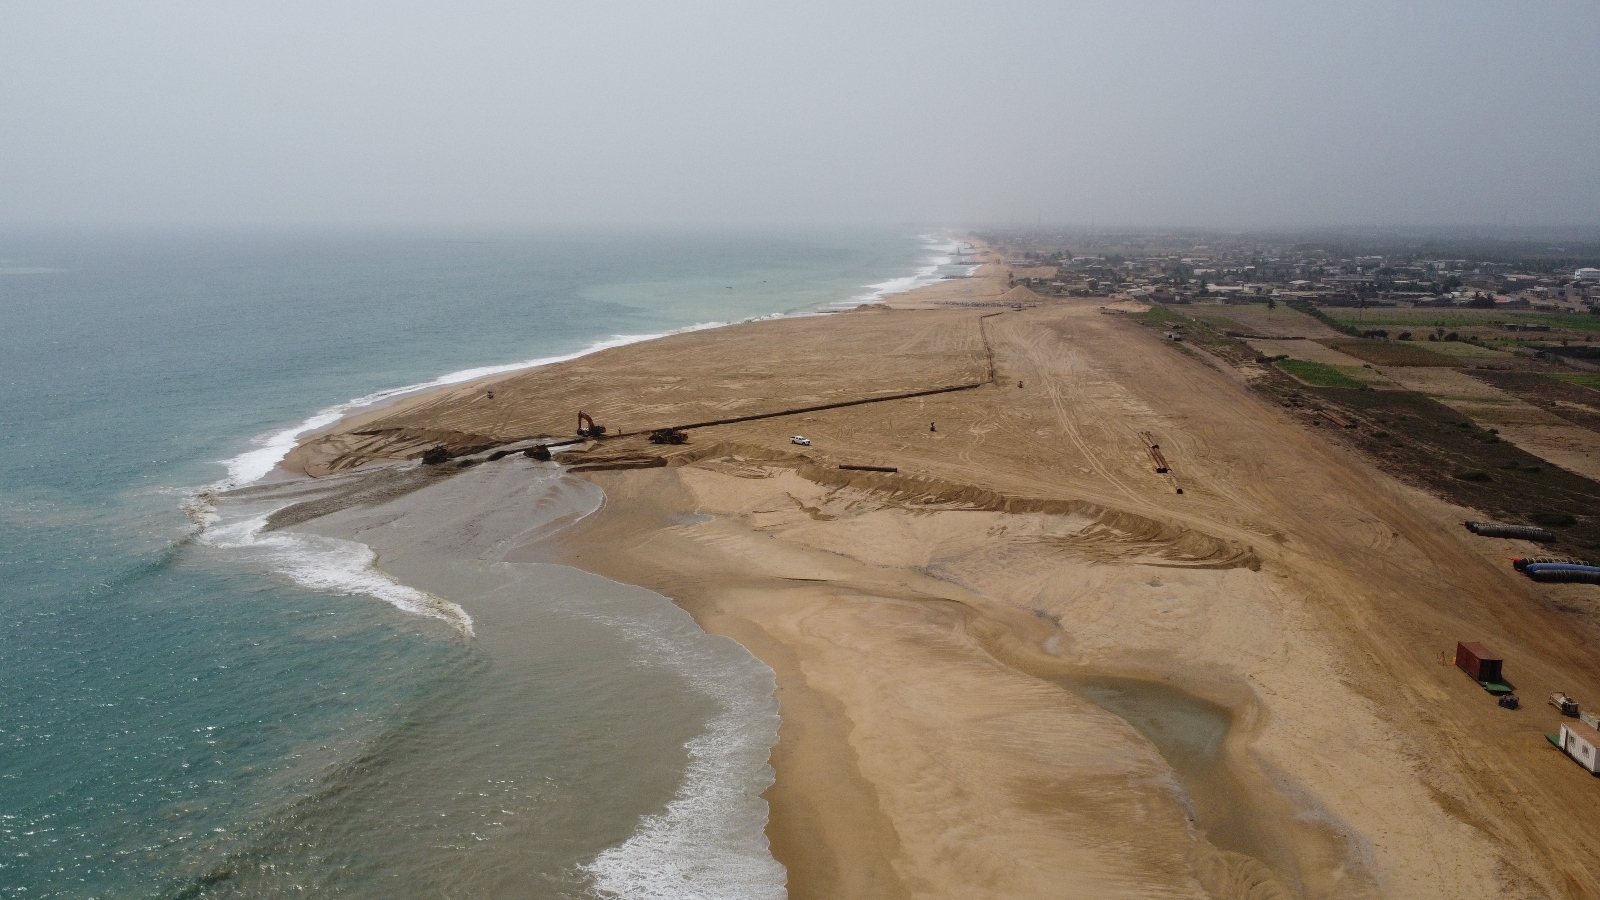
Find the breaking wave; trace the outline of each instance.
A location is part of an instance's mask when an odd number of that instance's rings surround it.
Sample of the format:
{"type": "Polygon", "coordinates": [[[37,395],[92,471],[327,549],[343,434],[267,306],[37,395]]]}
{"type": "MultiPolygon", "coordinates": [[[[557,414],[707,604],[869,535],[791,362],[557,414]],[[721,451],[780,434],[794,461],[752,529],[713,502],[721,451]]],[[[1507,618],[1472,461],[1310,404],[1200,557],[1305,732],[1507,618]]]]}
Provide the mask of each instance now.
{"type": "MultiPolygon", "coordinates": [[[[931,234],[922,236],[929,254],[922,261],[922,265],[912,274],[869,285],[866,291],[834,305],[836,307],[851,307],[866,303],[881,303],[888,296],[909,291],[956,277],[948,268],[955,265],[957,256],[969,246],[962,242],[944,239],[931,234]]],[[[964,265],[959,277],[971,276],[978,267],[974,265],[964,265]]]]}
{"type": "MultiPolygon", "coordinates": [[[[654,334],[612,335],[572,353],[454,371],[427,381],[374,392],[321,409],[295,425],[255,437],[253,448],[223,461],[227,476],[189,495],[181,505],[196,526],[196,536],[212,547],[254,551],[267,558],[273,570],[310,589],[341,594],[367,594],[411,612],[444,618],[471,635],[471,620],[461,608],[402,585],[372,567],[373,552],[362,544],[296,534],[262,531],[266,517],[222,524],[216,506],[219,494],[258,482],[269,475],[303,436],[330,426],[350,414],[421,392],[477,379],[571,360],[600,351],[676,334],[722,327],[729,323],[707,322],[654,334]],[[260,521],[252,530],[247,524],[260,521]]],[[[946,270],[965,245],[928,234],[922,236],[929,253],[915,273],[868,286],[867,291],[833,307],[854,306],[950,278],[946,270]]],[[[745,320],[783,317],[775,314],[745,320]]]]}
{"type": "Polygon", "coordinates": [[[711,322],[697,324],[667,332],[636,335],[617,335],[598,341],[574,353],[533,359],[512,363],[464,369],[439,376],[429,381],[375,392],[324,408],[296,425],[263,435],[254,440],[255,448],[224,461],[228,476],[209,488],[213,491],[229,490],[256,482],[267,476],[304,435],[332,425],[351,413],[382,404],[413,394],[476,379],[570,360],[604,350],[675,334],[720,327],[727,323],[711,322]]]}
{"type": "Polygon", "coordinates": [[[717,704],[718,711],[701,735],[686,743],[690,759],[682,782],[663,813],[644,817],[632,836],[583,866],[601,897],[635,900],[782,900],[786,895],[786,869],[772,857],[765,831],[769,807],[761,795],[774,780],[769,761],[770,748],[776,743],[779,720],[773,672],[732,639],[706,635],[681,608],[665,604],[670,620],[663,623],[603,617],[629,635],[653,661],[664,661],[717,704]]]}
{"type": "Polygon", "coordinates": [[[343,595],[366,594],[410,613],[444,619],[468,637],[473,634],[471,618],[461,607],[397,582],[374,567],[375,553],[363,544],[299,533],[263,531],[272,509],[262,516],[236,521],[218,515],[217,502],[221,493],[255,483],[267,477],[303,435],[333,424],[353,412],[392,401],[408,395],[479,378],[573,359],[595,352],[676,333],[719,327],[722,323],[702,323],[662,334],[618,335],[596,342],[575,353],[455,371],[424,382],[375,392],[320,410],[296,425],[255,438],[255,448],[224,461],[228,476],[189,495],[180,505],[196,526],[195,538],[202,544],[258,557],[271,569],[307,589],[343,595]]]}
{"type": "Polygon", "coordinates": [[[316,535],[281,531],[266,532],[267,515],[214,525],[199,532],[198,542],[219,549],[234,551],[264,563],[266,567],[306,589],[339,595],[367,595],[388,603],[405,612],[444,620],[468,637],[474,635],[472,618],[458,605],[396,581],[375,567],[376,553],[364,544],[316,535]]]}

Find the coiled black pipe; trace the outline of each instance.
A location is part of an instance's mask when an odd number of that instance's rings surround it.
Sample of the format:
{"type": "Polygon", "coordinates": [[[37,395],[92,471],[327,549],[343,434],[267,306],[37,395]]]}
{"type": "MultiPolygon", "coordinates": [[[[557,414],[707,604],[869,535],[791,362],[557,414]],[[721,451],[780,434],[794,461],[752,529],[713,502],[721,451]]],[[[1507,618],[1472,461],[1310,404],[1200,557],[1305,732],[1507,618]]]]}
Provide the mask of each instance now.
{"type": "Polygon", "coordinates": [[[1587,561],[1575,558],[1565,557],[1538,556],[1526,558],[1512,559],[1514,569],[1519,572],[1523,572],[1528,566],[1536,564],[1564,564],[1586,566],[1592,565],[1587,561]]]}
{"type": "Polygon", "coordinates": [[[1464,523],[1467,529],[1477,535],[1484,536],[1522,539],[1543,542],[1552,542],[1557,539],[1554,534],[1540,527],[1469,521],[1464,523]]]}

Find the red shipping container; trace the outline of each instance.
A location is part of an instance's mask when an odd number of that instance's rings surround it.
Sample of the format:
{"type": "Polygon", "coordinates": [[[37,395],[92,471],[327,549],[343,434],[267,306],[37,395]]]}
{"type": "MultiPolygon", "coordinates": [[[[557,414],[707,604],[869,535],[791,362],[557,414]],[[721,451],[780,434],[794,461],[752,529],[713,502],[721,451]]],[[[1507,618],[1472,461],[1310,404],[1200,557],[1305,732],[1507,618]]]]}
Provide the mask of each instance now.
{"type": "Polygon", "coordinates": [[[1500,683],[1502,679],[1502,660],[1478,642],[1460,642],[1457,647],[1455,660],[1456,665],[1478,682],[1500,683]]]}

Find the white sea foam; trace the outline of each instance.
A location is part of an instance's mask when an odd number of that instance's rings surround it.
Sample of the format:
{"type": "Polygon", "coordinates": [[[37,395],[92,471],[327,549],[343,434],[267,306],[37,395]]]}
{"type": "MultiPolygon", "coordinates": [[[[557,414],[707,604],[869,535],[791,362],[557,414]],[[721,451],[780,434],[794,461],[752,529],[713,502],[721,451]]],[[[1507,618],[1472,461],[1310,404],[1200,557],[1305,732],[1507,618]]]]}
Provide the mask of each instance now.
{"type": "Polygon", "coordinates": [[[287,455],[301,436],[332,425],[351,412],[394,400],[412,394],[486,377],[570,360],[603,350],[681,333],[720,327],[727,323],[712,322],[693,325],[670,332],[638,335],[616,335],[596,342],[577,352],[504,364],[465,369],[439,376],[433,380],[375,392],[322,409],[296,425],[258,437],[254,441],[256,448],[224,461],[228,474],[226,478],[212,486],[210,490],[226,490],[251,484],[265,477],[287,455]]]}
{"type": "Polygon", "coordinates": [[[679,608],[665,604],[668,621],[645,622],[604,617],[640,644],[650,662],[665,662],[718,705],[718,712],[701,735],[686,743],[690,760],[681,784],[663,813],[644,817],[635,831],[623,844],[607,849],[584,867],[600,896],[641,900],[780,900],[786,896],[786,869],[772,857],[765,830],[769,807],[760,794],[774,781],[768,758],[779,727],[774,674],[731,639],[707,635],[679,608]]]}
{"type": "MultiPolygon", "coordinates": [[[[888,296],[909,291],[945,280],[950,276],[940,273],[941,269],[952,264],[964,245],[957,241],[943,239],[934,235],[922,235],[928,254],[921,261],[921,265],[913,274],[892,279],[866,286],[866,291],[831,305],[836,308],[848,308],[864,304],[882,303],[888,296]]],[[[978,267],[968,265],[966,275],[971,276],[978,267]]]]}
{"type": "Polygon", "coordinates": [[[599,351],[677,333],[717,327],[725,323],[703,323],[663,334],[618,335],[596,342],[575,353],[450,372],[428,381],[372,393],[320,410],[299,424],[257,437],[254,448],[225,461],[227,477],[190,495],[180,506],[195,524],[200,543],[261,557],[269,569],[308,589],[344,595],[365,594],[412,613],[444,619],[469,636],[473,633],[470,616],[457,605],[401,584],[373,567],[374,552],[364,544],[296,533],[280,532],[262,533],[266,516],[234,521],[218,515],[217,494],[262,480],[277,466],[303,435],[329,426],[355,411],[411,394],[494,375],[565,361],[599,351]]]}
{"type": "MultiPolygon", "coordinates": [[[[574,353],[456,371],[442,375],[430,381],[374,392],[318,411],[300,423],[256,438],[256,447],[223,462],[229,475],[208,489],[218,491],[241,487],[258,481],[268,475],[304,435],[332,425],[350,413],[412,394],[495,375],[571,360],[603,350],[677,334],[726,326],[725,322],[706,322],[662,333],[631,335],[616,335],[598,341],[574,353]]],[[[882,302],[882,298],[944,280],[938,269],[952,263],[963,244],[934,235],[922,235],[930,254],[913,274],[866,286],[867,291],[833,306],[852,306],[867,302],[882,302]]],[[[784,317],[783,313],[746,318],[745,322],[784,317]]],[[[968,275],[978,267],[970,266],[968,275]]]]}
{"type": "MultiPolygon", "coordinates": [[[[690,762],[675,795],[662,813],[644,817],[628,840],[604,851],[584,867],[599,896],[646,900],[779,900],[786,896],[786,870],[773,858],[765,832],[769,807],[761,795],[774,779],[768,759],[779,725],[773,672],[730,639],[707,635],[679,608],[663,599],[661,617],[600,616],[628,633],[651,663],[665,663],[716,704],[717,712],[701,734],[686,744],[690,762]]],[[[192,496],[185,506],[199,526],[199,542],[253,557],[304,588],[344,595],[366,594],[411,613],[445,620],[470,637],[473,633],[472,618],[459,605],[402,584],[375,568],[376,554],[365,544],[310,534],[265,530],[267,517],[257,508],[236,516],[218,514],[217,493],[257,482],[268,475],[304,435],[333,424],[353,412],[411,394],[485,377],[573,359],[593,352],[682,332],[718,327],[725,323],[705,323],[661,334],[621,335],[598,341],[575,353],[457,371],[428,381],[365,395],[321,410],[297,424],[259,437],[253,448],[226,461],[227,477],[192,496]]],[[[941,281],[962,245],[925,235],[928,253],[915,273],[868,286],[865,292],[831,308],[854,306],[941,281]]]]}
{"type": "MultiPolygon", "coordinates": [[[[190,495],[181,506],[195,523],[204,544],[259,552],[269,558],[273,570],[308,588],[344,594],[365,593],[412,612],[448,619],[470,635],[471,620],[461,608],[399,584],[371,567],[373,551],[356,542],[318,543],[329,539],[286,533],[237,532],[245,523],[222,524],[216,509],[217,494],[258,482],[272,472],[303,436],[332,425],[351,413],[413,394],[481,378],[566,361],[603,350],[676,334],[721,327],[729,323],[709,322],[657,334],[614,335],[573,353],[455,371],[427,381],[375,392],[322,409],[297,424],[256,437],[253,448],[223,462],[227,477],[190,495]]],[[[837,306],[842,307],[882,301],[883,297],[942,280],[937,270],[950,263],[961,244],[923,235],[931,254],[914,274],[868,286],[868,292],[837,306]]],[[[779,314],[753,317],[744,321],[783,317],[779,314]]]]}
{"type": "Polygon", "coordinates": [[[267,515],[216,524],[203,530],[197,538],[201,543],[258,559],[269,568],[308,590],[344,595],[364,594],[386,602],[409,613],[442,619],[469,637],[474,633],[472,619],[460,606],[398,582],[375,567],[376,553],[364,544],[316,535],[278,531],[266,532],[267,515]]]}

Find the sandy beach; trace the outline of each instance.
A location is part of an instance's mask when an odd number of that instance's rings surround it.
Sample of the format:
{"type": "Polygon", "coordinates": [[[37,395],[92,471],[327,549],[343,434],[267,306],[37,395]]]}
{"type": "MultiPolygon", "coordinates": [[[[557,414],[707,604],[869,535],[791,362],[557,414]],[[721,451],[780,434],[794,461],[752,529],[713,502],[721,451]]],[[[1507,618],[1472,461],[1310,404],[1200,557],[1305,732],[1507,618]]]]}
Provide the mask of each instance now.
{"type": "Polygon", "coordinates": [[[282,515],[278,526],[313,529],[326,513],[406,496],[447,475],[526,459],[479,461],[485,452],[572,437],[579,409],[620,436],[576,446],[556,459],[605,493],[600,510],[561,530],[531,529],[502,550],[506,562],[559,562],[670,596],[706,631],[735,639],[775,672],[780,715],[767,834],[794,898],[1021,897],[1600,897],[1600,838],[1589,811],[1600,785],[1543,740],[1557,716],[1538,699],[1554,689],[1600,697],[1593,588],[1529,583],[1503,563],[1531,545],[1472,537],[1459,524],[1475,515],[1394,480],[1248,388],[1249,372],[1167,342],[1133,315],[1138,306],[1092,298],[1040,298],[1007,285],[1005,265],[993,257],[976,274],[892,297],[887,305],[687,333],[430,392],[349,419],[300,443],[284,466],[314,477],[378,466],[363,486],[282,515]],[[1480,640],[1499,651],[1529,709],[1511,716],[1448,662],[1457,640],[1480,640]],[[651,428],[763,416],[691,429],[683,446],[650,444],[651,428]],[[476,462],[415,466],[426,449],[476,462]],[[943,388],[944,393],[769,415],[943,388]],[[1149,446],[1157,443],[1171,471],[1156,473],[1149,446]]]}

